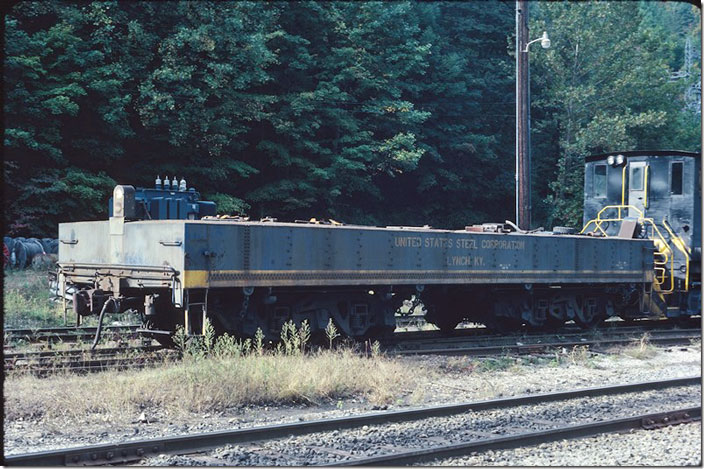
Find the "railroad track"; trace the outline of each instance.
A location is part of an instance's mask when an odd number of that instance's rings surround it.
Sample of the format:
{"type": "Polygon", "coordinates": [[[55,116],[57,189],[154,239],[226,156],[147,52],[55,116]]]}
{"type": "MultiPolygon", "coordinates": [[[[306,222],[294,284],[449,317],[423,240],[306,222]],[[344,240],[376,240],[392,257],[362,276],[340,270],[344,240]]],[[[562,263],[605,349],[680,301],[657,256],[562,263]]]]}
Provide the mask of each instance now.
{"type": "MultiPolygon", "coordinates": [[[[6,344],[22,342],[29,343],[73,343],[81,341],[90,341],[95,337],[96,327],[51,327],[49,328],[9,328],[4,330],[6,344]]],[[[546,332],[525,330],[516,333],[499,335],[491,333],[484,326],[470,327],[456,329],[451,336],[443,335],[439,330],[398,332],[394,334],[394,339],[399,341],[420,338],[432,339],[439,338],[446,342],[463,337],[525,337],[544,334],[546,332]]],[[[632,323],[621,321],[609,321],[602,324],[596,331],[621,331],[634,333],[654,330],[669,329],[675,327],[671,321],[663,320],[639,320],[632,323]]],[[[125,340],[139,338],[138,329],[142,326],[134,325],[125,326],[103,326],[102,336],[108,339],[112,338],[125,340]]],[[[565,324],[557,333],[585,333],[579,327],[573,324],[565,324]]],[[[692,319],[682,322],[689,328],[701,327],[701,319],[692,319]]],[[[396,321],[400,324],[410,321],[407,317],[399,317],[396,321]]],[[[423,317],[413,317],[412,321],[424,321],[423,317]]]]}
{"type": "MultiPolygon", "coordinates": [[[[61,342],[68,343],[73,343],[81,341],[92,341],[96,332],[96,327],[50,327],[52,328],[20,329],[4,329],[5,340],[5,344],[22,342],[31,343],[57,343],[61,342]]],[[[106,339],[113,337],[123,339],[134,339],[138,338],[137,329],[141,326],[133,325],[127,326],[104,326],[102,329],[102,337],[106,339]]]]}
{"type": "MultiPolygon", "coordinates": [[[[422,354],[487,356],[510,353],[515,354],[537,354],[555,350],[570,349],[576,346],[589,346],[592,351],[600,347],[632,344],[642,333],[649,333],[649,343],[661,345],[689,344],[693,339],[701,339],[701,329],[653,329],[631,326],[622,326],[593,332],[577,330],[555,334],[535,333],[505,336],[487,334],[486,329],[475,329],[472,334],[444,337],[440,341],[432,334],[396,334],[406,340],[395,339],[384,344],[386,353],[393,355],[418,355],[422,354]]],[[[23,371],[42,376],[58,371],[88,372],[145,367],[155,362],[159,357],[155,354],[163,347],[148,345],[125,347],[105,348],[93,350],[85,349],[37,351],[14,351],[10,347],[4,350],[4,372],[23,371]]],[[[124,331],[136,334],[133,327],[118,326],[110,329],[115,338],[124,341],[124,331]]],[[[67,333],[72,328],[54,328],[42,330],[42,334],[67,333]]],[[[95,328],[84,328],[80,333],[87,334],[95,333],[95,328]]]]}
{"type": "MultiPolygon", "coordinates": [[[[643,409],[631,408],[632,393],[650,393],[667,389],[680,388],[680,395],[692,395],[691,386],[701,386],[701,376],[693,377],[520,396],[468,403],[371,413],[353,416],[213,432],[69,448],[24,454],[5,455],[5,463],[12,466],[19,465],[40,466],[122,464],[164,454],[195,454],[232,444],[245,445],[244,449],[265,458],[256,460],[262,465],[284,464],[291,465],[310,463],[309,458],[297,462],[295,457],[282,461],[278,459],[283,453],[274,448],[270,450],[267,445],[276,442],[296,448],[301,447],[295,438],[308,438],[318,442],[330,442],[333,434],[341,442],[358,441],[341,432],[374,426],[385,429],[404,422],[416,422],[426,428],[438,428],[432,419],[459,418],[469,431],[457,431],[439,438],[412,441],[410,447],[393,446],[381,454],[357,454],[337,448],[310,446],[325,457],[318,462],[325,465],[396,465],[414,463],[487,449],[523,446],[560,439],[580,437],[635,428],[654,428],[701,419],[701,405],[690,405],[667,409],[645,409],[651,404],[646,397],[643,409]],[[538,413],[534,424],[538,427],[529,430],[510,427],[508,434],[487,437],[482,432],[472,431],[471,427],[484,413],[501,409],[500,416],[510,408],[521,409],[520,415],[533,415],[527,410],[534,406],[565,405],[571,401],[575,407],[593,408],[591,400],[606,396],[618,396],[629,395],[623,405],[632,415],[613,416],[606,410],[606,418],[598,418],[576,424],[557,421],[547,422],[538,418],[545,414],[538,413]],[[271,451],[271,460],[266,464],[266,451],[271,451]],[[458,436],[464,441],[447,443],[458,436]]],[[[215,462],[213,456],[197,455],[206,461],[215,462]]],[[[700,397],[692,396],[690,401],[700,404],[700,397]]]]}
{"type": "MultiPolygon", "coordinates": [[[[439,338],[468,337],[480,336],[497,337],[513,337],[546,334],[545,330],[533,330],[527,327],[523,327],[518,331],[510,333],[500,334],[491,332],[484,326],[471,323],[463,323],[449,334],[437,330],[411,331],[396,331],[394,337],[399,339],[428,338],[439,338]]],[[[600,324],[591,331],[611,331],[646,332],[654,330],[673,329],[673,330],[682,329],[702,328],[701,318],[689,318],[678,322],[665,319],[642,319],[629,322],[616,319],[607,321],[600,324]]],[[[583,333],[586,331],[570,321],[552,333],[583,333]]],[[[397,328],[407,327],[406,318],[397,316],[397,328]]],[[[415,323],[425,324],[423,317],[414,317],[415,323]]]]}
{"type": "Polygon", "coordinates": [[[146,346],[85,349],[20,352],[7,352],[3,354],[5,372],[29,372],[35,375],[42,376],[58,371],[87,372],[92,372],[119,369],[140,368],[147,366],[162,358],[158,353],[163,350],[162,346],[146,346]]]}
{"type": "Polygon", "coordinates": [[[676,329],[648,330],[629,328],[619,328],[612,330],[600,330],[596,332],[587,331],[551,334],[529,334],[518,336],[489,336],[449,337],[441,340],[421,338],[394,341],[385,343],[385,352],[395,355],[417,355],[422,354],[487,356],[505,353],[530,354],[565,348],[569,349],[578,346],[588,346],[592,349],[621,345],[631,345],[647,334],[647,343],[661,345],[689,345],[692,340],[701,339],[702,333],[701,329],[676,329]]]}
{"type": "Polygon", "coordinates": [[[701,420],[701,407],[693,406],[670,411],[641,414],[623,418],[610,419],[581,425],[568,425],[541,431],[530,431],[507,436],[496,437],[467,442],[393,453],[330,464],[328,466],[378,466],[411,465],[424,462],[490,450],[507,449],[530,446],[562,440],[580,438],[643,428],[648,429],[660,428],[671,425],[688,423],[701,420]]]}

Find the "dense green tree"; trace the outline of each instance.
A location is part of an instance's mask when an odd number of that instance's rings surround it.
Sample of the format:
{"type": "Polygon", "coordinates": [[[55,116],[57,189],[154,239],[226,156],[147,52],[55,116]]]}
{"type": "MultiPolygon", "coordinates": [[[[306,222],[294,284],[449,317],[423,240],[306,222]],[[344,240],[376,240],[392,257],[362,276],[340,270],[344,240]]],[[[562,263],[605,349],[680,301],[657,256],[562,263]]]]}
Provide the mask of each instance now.
{"type": "Polygon", "coordinates": [[[669,137],[677,132],[682,102],[672,96],[682,96],[682,84],[670,80],[671,66],[676,45],[674,38],[665,34],[662,28],[648,27],[637,5],[615,2],[590,2],[577,4],[541,3],[536,9],[532,29],[536,31],[549,30],[553,46],[543,53],[533,55],[533,88],[534,106],[543,108],[542,119],[538,121],[538,131],[557,132],[557,148],[544,145],[537,149],[544,152],[552,150],[552,155],[534,155],[543,162],[543,170],[551,159],[557,166],[555,178],[548,178],[550,191],[546,199],[549,208],[547,223],[581,226],[584,157],[590,154],[619,150],[668,148],[672,143],[685,143],[678,148],[694,150],[687,142],[675,142],[669,137]]]}
{"type": "Polygon", "coordinates": [[[410,101],[417,103],[418,108],[431,114],[416,134],[425,152],[419,163],[418,170],[383,184],[384,198],[392,203],[391,219],[398,224],[430,224],[437,227],[461,228],[468,224],[507,219],[513,215],[513,169],[514,165],[513,136],[513,60],[509,54],[507,36],[512,31],[514,22],[512,6],[498,2],[434,2],[415,5],[423,33],[423,42],[432,44],[428,66],[423,75],[409,84],[407,91],[410,101]]]}
{"type": "Polygon", "coordinates": [[[279,32],[271,43],[280,58],[270,70],[273,77],[266,90],[276,98],[269,118],[249,135],[253,151],[266,168],[250,181],[247,199],[254,203],[260,214],[270,213],[272,209],[295,216],[353,216],[359,222],[360,212],[369,212],[368,206],[379,199],[375,178],[380,173],[398,173],[414,169],[423,151],[418,147],[413,129],[427,117],[427,113],[416,111],[412,103],[404,99],[401,84],[412,80],[426,66],[425,61],[429,46],[418,41],[419,30],[407,4],[358,3],[321,3],[306,2],[280,4],[279,32]]]}
{"type": "MultiPolygon", "coordinates": [[[[115,183],[150,185],[155,175],[184,177],[205,196],[217,202],[222,213],[241,212],[285,218],[331,217],[350,223],[409,224],[456,228],[472,223],[513,218],[514,172],[513,4],[498,1],[456,2],[23,2],[5,16],[4,83],[5,137],[4,141],[5,223],[11,235],[54,235],[57,222],[105,218],[108,198],[115,183]]],[[[593,152],[640,147],[698,149],[700,115],[683,109],[684,90],[699,78],[700,50],[697,12],[686,4],[552,3],[531,3],[534,31],[550,30],[553,48],[532,55],[534,201],[548,201],[536,209],[535,223],[579,223],[583,156],[593,152]],[[694,41],[695,66],[686,77],[671,81],[671,73],[682,69],[686,37],[694,41]]]]}
{"type": "MultiPolygon", "coordinates": [[[[55,232],[57,221],[68,207],[83,217],[91,217],[101,212],[95,206],[111,189],[114,182],[102,172],[110,158],[117,154],[110,145],[110,138],[97,139],[85,148],[80,148],[85,141],[73,137],[84,116],[85,110],[81,105],[94,97],[93,106],[99,107],[105,102],[116,98],[112,90],[92,96],[95,78],[83,72],[101,60],[101,53],[90,49],[66,16],[66,10],[52,4],[38,3],[26,3],[16,6],[16,14],[6,17],[5,66],[5,190],[6,202],[5,219],[8,227],[36,234],[55,232]],[[75,158],[75,150],[86,150],[97,153],[92,160],[75,158]]],[[[104,116],[103,125],[111,118],[119,119],[119,110],[111,106],[110,117],[104,116]]]]}

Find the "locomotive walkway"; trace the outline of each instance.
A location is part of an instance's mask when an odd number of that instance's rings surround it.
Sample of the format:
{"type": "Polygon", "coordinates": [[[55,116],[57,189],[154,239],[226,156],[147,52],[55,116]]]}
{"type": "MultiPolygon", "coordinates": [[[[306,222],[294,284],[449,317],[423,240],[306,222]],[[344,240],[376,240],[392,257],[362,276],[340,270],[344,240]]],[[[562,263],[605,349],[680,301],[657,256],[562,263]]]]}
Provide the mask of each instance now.
{"type": "MultiPolygon", "coordinates": [[[[260,443],[274,439],[379,425],[392,425],[400,422],[417,421],[439,417],[457,416],[467,413],[559,402],[580,398],[593,398],[668,389],[701,384],[701,376],[676,379],[580,389],[568,391],[529,395],[491,400],[406,410],[380,412],[346,417],[287,424],[263,426],[243,429],[176,436],[164,438],[70,448],[33,453],[4,456],[7,466],[40,466],[122,464],[164,454],[192,454],[231,444],[260,443]]],[[[451,444],[438,444],[431,447],[393,450],[386,454],[369,457],[350,457],[349,453],[328,448],[328,453],[337,456],[324,465],[394,465],[405,464],[486,449],[522,446],[559,439],[580,437],[635,428],[652,428],[701,419],[701,406],[689,406],[670,410],[642,413],[625,417],[611,417],[583,424],[555,426],[551,421],[551,429],[514,433],[503,436],[451,444]]],[[[257,450],[266,450],[260,445],[257,450]]]]}

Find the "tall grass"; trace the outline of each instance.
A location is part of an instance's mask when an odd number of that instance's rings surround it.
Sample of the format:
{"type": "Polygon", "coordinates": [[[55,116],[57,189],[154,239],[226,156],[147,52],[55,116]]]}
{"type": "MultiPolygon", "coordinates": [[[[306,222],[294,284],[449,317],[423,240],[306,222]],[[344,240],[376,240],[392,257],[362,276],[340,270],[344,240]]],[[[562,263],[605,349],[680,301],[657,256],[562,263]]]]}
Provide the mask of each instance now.
{"type": "Polygon", "coordinates": [[[5,270],[4,275],[3,306],[3,323],[6,328],[18,327],[23,328],[58,326],[63,324],[64,318],[61,303],[55,303],[51,299],[48,274],[46,270],[39,270],[27,269],[25,270],[5,270]]]}
{"type": "MultiPolygon", "coordinates": [[[[3,323],[5,328],[38,328],[64,326],[64,315],[61,301],[53,298],[50,291],[49,274],[45,269],[26,269],[22,270],[5,270],[4,274],[3,305],[3,323]]],[[[111,314],[105,324],[116,322],[123,324],[139,324],[138,316],[128,313],[121,314],[111,314]]],[[[96,326],[98,321],[97,315],[81,318],[81,324],[85,326],[96,326]]],[[[76,318],[68,304],[67,325],[75,325],[76,318]]]]}
{"type": "Polygon", "coordinates": [[[184,358],[175,362],[165,362],[161,367],[127,372],[107,372],[84,376],[64,374],[41,379],[32,376],[10,375],[5,382],[5,417],[9,420],[32,417],[67,417],[79,420],[97,420],[132,421],[144,410],[174,414],[221,412],[247,404],[261,405],[281,403],[303,403],[312,404],[331,403],[350,396],[361,396],[375,404],[392,403],[402,389],[413,382],[414,370],[383,356],[378,345],[371,344],[372,352],[367,358],[348,346],[312,350],[308,347],[309,329],[305,323],[297,327],[291,321],[282,328],[282,341],[274,348],[265,348],[261,339],[236,339],[227,335],[216,338],[207,333],[202,337],[188,339],[180,330],[176,335],[176,343],[184,358]]]}

